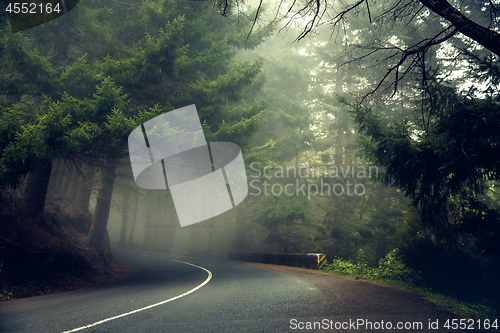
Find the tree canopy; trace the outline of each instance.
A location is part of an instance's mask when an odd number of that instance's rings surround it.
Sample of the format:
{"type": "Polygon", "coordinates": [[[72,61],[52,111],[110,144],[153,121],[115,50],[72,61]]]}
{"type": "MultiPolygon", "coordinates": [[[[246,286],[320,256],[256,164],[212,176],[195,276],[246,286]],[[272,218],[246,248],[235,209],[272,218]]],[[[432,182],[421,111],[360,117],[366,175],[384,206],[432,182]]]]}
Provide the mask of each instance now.
{"type": "MultiPolygon", "coordinates": [[[[385,2],[366,0],[358,0],[337,2],[326,0],[289,1],[275,0],[273,16],[269,21],[284,23],[283,29],[298,25],[302,31],[297,34],[296,41],[302,40],[307,36],[311,37],[323,27],[330,29],[330,36],[343,45],[345,58],[342,64],[355,66],[371,63],[372,68],[377,67],[380,74],[377,79],[362,95],[366,97],[377,92],[397,92],[398,88],[411,78],[417,68],[425,81],[427,77],[425,73],[433,67],[433,47],[439,45],[448,45],[458,50],[460,54],[470,51],[486,50],[500,57],[500,35],[497,31],[499,22],[500,5],[495,1],[467,3],[459,1],[435,0],[396,0],[385,2]]],[[[221,15],[237,15],[233,12],[242,12],[237,8],[245,8],[244,4],[237,0],[210,1],[221,15]]],[[[257,14],[265,5],[264,1],[259,1],[257,14]]],[[[261,22],[263,18],[256,15],[253,23],[261,22]]]]}

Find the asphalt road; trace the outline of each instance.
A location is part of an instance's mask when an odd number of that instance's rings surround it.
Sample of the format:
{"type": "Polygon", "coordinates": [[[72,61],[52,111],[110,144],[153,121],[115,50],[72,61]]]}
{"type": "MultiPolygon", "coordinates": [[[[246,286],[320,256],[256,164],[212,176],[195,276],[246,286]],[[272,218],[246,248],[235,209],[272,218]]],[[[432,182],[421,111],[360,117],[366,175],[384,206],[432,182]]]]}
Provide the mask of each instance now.
{"type": "Polygon", "coordinates": [[[161,254],[143,253],[114,249],[115,256],[127,261],[132,267],[132,273],[124,279],[103,285],[82,290],[4,302],[0,303],[0,332],[116,332],[120,333],[153,332],[191,333],[196,332],[361,332],[442,332],[479,331],[475,330],[447,329],[443,327],[447,319],[461,319],[457,315],[413,293],[393,287],[303,269],[264,265],[247,265],[231,262],[175,257],[161,254]],[[429,329],[429,322],[435,327],[439,329],[429,329]]]}

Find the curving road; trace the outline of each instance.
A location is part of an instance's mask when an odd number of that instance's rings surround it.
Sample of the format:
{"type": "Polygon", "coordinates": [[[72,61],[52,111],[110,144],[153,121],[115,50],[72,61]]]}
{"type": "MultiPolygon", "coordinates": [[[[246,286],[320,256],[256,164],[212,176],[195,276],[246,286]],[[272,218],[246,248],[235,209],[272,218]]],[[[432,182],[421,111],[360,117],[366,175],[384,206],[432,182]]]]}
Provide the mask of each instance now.
{"type": "Polygon", "coordinates": [[[143,253],[120,249],[114,249],[115,256],[128,262],[132,267],[132,273],[124,279],[103,285],[82,290],[17,300],[0,303],[0,332],[117,332],[121,333],[156,332],[192,333],[197,332],[372,332],[460,332],[461,330],[450,330],[443,327],[447,319],[459,319],[460,317],[435,304],[425,300],[416,294],[393,287],[303,269],[257,264],[240,264],[232,262],[175,257],[161,254],[143,253]],[[438,329],[429,329],[429,321],[435,326],[437,321],[438,329]]]}

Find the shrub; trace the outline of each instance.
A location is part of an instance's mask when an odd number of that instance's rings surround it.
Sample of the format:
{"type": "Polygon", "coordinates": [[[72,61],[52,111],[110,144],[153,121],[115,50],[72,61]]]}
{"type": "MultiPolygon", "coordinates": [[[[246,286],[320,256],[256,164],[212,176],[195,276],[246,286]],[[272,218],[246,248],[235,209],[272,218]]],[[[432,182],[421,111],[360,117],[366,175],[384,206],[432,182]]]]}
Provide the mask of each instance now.
{"type": "Polygon", "coordinates": [[[325,266],[324,271],[336,274],[351,276],[358,278],[373,279],[387,279],[408,282],[419,274],[418,273],[405,265],[398,256],[398,249],[394,249],[379,261],[379,266],[376,268],[372,268],[367,265],[364,251],[360,249],[358,252],[357,263],[354,263],[349,260],[344,260],[338,257],[334,258],[331,264],[325,266]]]}

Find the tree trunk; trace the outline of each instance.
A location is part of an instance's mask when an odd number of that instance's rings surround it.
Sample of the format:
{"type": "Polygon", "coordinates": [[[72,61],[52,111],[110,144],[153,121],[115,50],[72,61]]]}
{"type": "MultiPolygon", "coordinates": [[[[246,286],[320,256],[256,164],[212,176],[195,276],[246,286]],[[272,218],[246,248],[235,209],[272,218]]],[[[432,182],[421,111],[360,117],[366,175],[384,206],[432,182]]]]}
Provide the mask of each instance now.
{"type": "Polygon", "coordinates": [[[135,229],[137,215],[138,203],[140,197],[138,193],[135,199],[133,215],[131,222],[131,226],[129,234],[128,243],[128,245],[133,245],[133,240],[135,229]]]}
{"type": "Polygon", "coordinates": [[[62,159],[59,159],[59,160],[56,172],[56,178],[54,182],[54,186],[53,188],[56,193],[61,196],[65,194],[65,191],[67,191],[67,186],[65,189],[65,185],[68,181],[68,177],[70,177],[70,172],[66,165],[65,164],[62,159]]]}
{"type": "Polygon", "coordinates": [[[81,177],[78,171],[76,166],[73,170],[70,184],[69,185],[66,195],[67,198],[74,202],[76,202],[76,198],[78,193],[79,188],[80,178],[81,177]]]}
{"type": "Polygon", "coordinates": [[[62,186],[63,178],[61,172],[60,173],[62,166],[61,161],[62,160],[58,158],[53,161],[51,175],[48,188],[51,192],[59,194],[60,190],[62,186]]]}
{"type": "Polygon", "coordinates": [[[125,246],[126,231],[129,212],[130,191],[130,190],[126,189],[125,191],[124,198],[122,204],[122,223],[118,245],[121,246],[125,246]]]}
{"type": "Polygon", "coordinates": [[[28,175],[24,192],[22,209],[22,216],[33,219],[41,219],[43,216],[45,200],[52,168],[52,161],[49,160],[41,164],[28,175]]]}
{"type": "Polygon", "coordinates": [[[62,195],[60,196],[66,196],[66,194],[68,191],[70,184],[72,183],[73,173],[74,170],[70,169],[66,166],[63,166],[63,182],[60,194],[62,195]]]}
{"type": "Polygon", "coordinates": [[[90,245],[93,247],[99,252],[103,249],[107,226],[115,177],[116,175],[116,159],[112,157],[108,157],[105,161],[102,170],[101,181],[94,212],[90,231],[89,240],[90,245]]]}
{"type": "Polygon", "coordinates": [[[146,204],[147,209],[145,222],[144,235],[144,246],[148,248],[152,247],[151,246],[151,235],[153,227],[153,223],[152,202],[154,199],[153,195],[153,191],[149,191],[146,195],[147,205],[146,204]]]}
{"type": "Polygon", "coordinates": [[[76,198],[75,204],[84,211],[88,211],[92,189],[92,181],[95,175],[96,167],[86,164],[83,169],[83,174],[80,178],[80,184],[76,198]]]}

